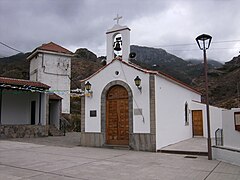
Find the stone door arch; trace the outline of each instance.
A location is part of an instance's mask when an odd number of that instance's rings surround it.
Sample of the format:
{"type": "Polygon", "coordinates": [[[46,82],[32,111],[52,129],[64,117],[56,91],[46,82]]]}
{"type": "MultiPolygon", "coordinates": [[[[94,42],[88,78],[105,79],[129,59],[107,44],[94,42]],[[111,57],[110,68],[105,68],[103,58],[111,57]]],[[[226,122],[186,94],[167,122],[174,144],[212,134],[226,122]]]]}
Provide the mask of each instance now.
{"type": "Polygon", "coordinates": [[[129,112],[128,97],[128,93],[126,89],[122,86],[118,85],[115,85],[110,88],[107,94],[106,101],[106,142],[107,144],[118,145],[129,145],[129,112]]]}
{"type": "MultiPolygon", "coordinates": [[[[111,144],[128,145],[131,147],[132,142],[133,126],[133,99],[132,92],[129,86],[129,85],[122,81],[118,80],[116,80],[106,85],[102,92],[101,99],[101,131],[104,135],[104,140],[105,144],[111,144]],[[126,139],[122,141],[109,141],[108,136],[109,135],[107,131],[107,121],[108,115],[109,115],[107,111],[110,111],[107,109],[112,107],[108,107],[107,103],[108,103],[108,105],[111,100],[111,98],[113,102],[110,103],[114,104],[111,106],[125,106],[126,109],[127,107],[127,112],[124,110],[121,112],[125,114],[121,116],[128,116],[127,120],[128,126],[125,124],[125,128],[128,127],[128,139],[126,139]],[[118,95],[119,90],[121,94],[122,95],[118,95]],[[116,101],[120,101],[118,102],[116,104],[116,101]]],[[[122,113],[118,110],[117,114],[119,115],[122,113]]],[[[126,131],[123,130],[122,133],[126,135],[126,131]]],[[[121,129],[118,129],[119,133],[121,133],[121,129]]],[[[116,110],[115,112],[112,113],[116,113],[116,110]]]]}

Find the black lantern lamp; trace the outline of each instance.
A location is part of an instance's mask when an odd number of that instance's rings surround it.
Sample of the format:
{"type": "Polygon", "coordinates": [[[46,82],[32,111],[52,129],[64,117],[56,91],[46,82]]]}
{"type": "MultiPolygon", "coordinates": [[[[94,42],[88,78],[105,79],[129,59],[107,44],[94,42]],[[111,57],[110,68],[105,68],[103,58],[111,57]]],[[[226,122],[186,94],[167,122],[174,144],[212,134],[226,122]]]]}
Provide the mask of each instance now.
{"type": "Polygon", "coordinates": [[[206,34],[201,34],[203,35],[199,35],[196,39],[198,45],[201,50],[204,50],[209,49],[211,43],[212,37],[211,36],[206,34]]]}
{"type": "Polygon", "coordinates": [[[91,84],[88,80],[87,83],[85,85],[85,89],[89,92],[91,89],[91,84]]]}
{"type": "Polygon", "coordinates": [[[134,80],[135,84],[140,91],[141,91],[142,87],[141,86],[141,80],[138,75],[134,80]]]}
{"type": "Polygon", "coordinates": [[[210,122],[210,114],[209,105],[208,88],[208,67],[207,62],[206,51],[210,46],[210,45],[212,38],[211,36],[206,34],[201,34],[203,35],[199,35],[196,39],[198,45],[201,50],[203,50],[204,67],[205,81],[205,86],[206,100],[205,104],[206,103],[207,122],[207,130],[208,152],[208,159],[211,160],[212,160],[212,154],[211,139],[210,122]]]}
{"type": "Polygon", "coordinates": [[[121,51],[121,47],[122,43],[121,37],[117,37],[116,39],[116,43],[115,41],[113,45],[115,51],[121,51]]]}
{"type": "Polygon", "coordinates": [[[86,96],[92,96],[91,85],[91,84],[88,80],[86,84],[85,83],[85,88],[87,91],[86,96]]]}

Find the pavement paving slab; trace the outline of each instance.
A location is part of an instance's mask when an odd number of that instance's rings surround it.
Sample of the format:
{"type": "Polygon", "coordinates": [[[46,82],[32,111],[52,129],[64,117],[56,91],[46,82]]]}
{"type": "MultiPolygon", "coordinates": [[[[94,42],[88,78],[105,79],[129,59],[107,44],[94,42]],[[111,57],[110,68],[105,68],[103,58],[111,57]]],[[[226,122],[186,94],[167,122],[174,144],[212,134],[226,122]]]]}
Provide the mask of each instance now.
{"type": "Polygon", "coordinates": [[[147,152],[99,148],[83,147],[76,145],[77,137],[70,144],[68,140],[70,136],[66,138],[62,138],[60,146],[60,140],[56,143],[54,138],[48,138],[44,139],[40,138],[40,143],[37,138],[33,139],[22,140],[0,140],[0,180],[73,180],[77,179],[84,180],[132,180],[196,180],[240,180],[240,167],[226,163],[214,160],[209,161],[206,156],[191,156],[187,158],[186,155],[147,152]]]}

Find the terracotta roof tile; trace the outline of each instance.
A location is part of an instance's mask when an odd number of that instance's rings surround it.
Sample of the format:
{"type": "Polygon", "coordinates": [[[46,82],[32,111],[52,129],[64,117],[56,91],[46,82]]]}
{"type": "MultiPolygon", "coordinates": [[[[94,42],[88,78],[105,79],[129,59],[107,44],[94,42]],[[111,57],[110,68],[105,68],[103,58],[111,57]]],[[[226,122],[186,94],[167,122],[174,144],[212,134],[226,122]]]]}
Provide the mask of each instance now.
{"type": "Polygon", "coordinates": [[[58,95],[54,93],[52,94],[50,94],[49,97],[50,100],[62,100],[63,98],[58,95]]]}
{"type": "Polygon", "coordinates": [[[43,44],[32,51],[30,55],[26,58],[29,60],[30,60],[34,57],[40,52],[42,51],[46,52],[47,51],[50,53],[58,53],[65,54],[67,56],[73,56],[73,53],[65,48],[52,42],[50,42],[46,44],[43,44]]]}
{"type": "Polygon", "coordinates": [[[45,89],[49,89],[51,87],[47,85],[40,82],[30,81],[29,80],[17,79],[12,78],[0,77],[0,84],[16,85],[23,86],[25,85],[28,86],[36,87],[45,89]]]}
{"type": "Polygon", "coordinates": [[[63,47],[52,42],[49,42],[49,43],[41,45],[41,46],[36,49],[38,49],[47,51],[51,51],[60,53],[69,54],[73,54],[73,53],[65,48],[63,48],[63,47]]]}

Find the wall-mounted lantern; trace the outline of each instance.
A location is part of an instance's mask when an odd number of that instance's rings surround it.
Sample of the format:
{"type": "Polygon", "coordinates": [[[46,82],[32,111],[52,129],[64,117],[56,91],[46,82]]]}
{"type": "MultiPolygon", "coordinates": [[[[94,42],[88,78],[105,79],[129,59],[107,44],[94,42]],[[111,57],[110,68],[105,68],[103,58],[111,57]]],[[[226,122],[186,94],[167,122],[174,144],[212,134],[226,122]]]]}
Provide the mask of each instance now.
{"type": "Polygon", "coordinates": [[[138,75],[134,80],[135,84],[141,93],[142,88],[141,85],[141,80],[138,75]]]}
{"type": "Polygon", "coordinates": [[[85,83],[85,88],[87,92],[85,95],[89,97],[91,97],[93,92],[91,89],[91,84],[88,80],[86,84],[85,83]]]}

